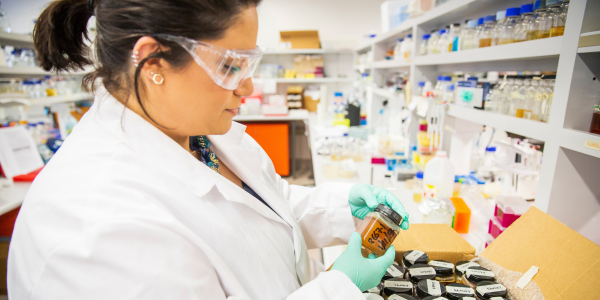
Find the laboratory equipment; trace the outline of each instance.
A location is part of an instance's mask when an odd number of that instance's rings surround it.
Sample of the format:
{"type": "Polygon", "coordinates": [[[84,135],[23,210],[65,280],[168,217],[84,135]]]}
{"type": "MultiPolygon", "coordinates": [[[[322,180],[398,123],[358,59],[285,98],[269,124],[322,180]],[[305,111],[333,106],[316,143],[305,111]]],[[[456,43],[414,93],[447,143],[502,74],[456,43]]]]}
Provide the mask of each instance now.
{"type": "Polygon", "coordinates": [[[507,296],[507,291],[506,287],[499,283],[494,280],[486,280],[484,281],[480,281],[475,289],[478,299],[486,300],[490,300],[499,298],[502,299],[507,296]]]}
{"type": "Polygon", "coordinates": [[[462,34],[460,41],[462,44],[460,50],[474,49],[479,47],[479,43],[477,39],[476,31],[477,21],[475,20],[469,20],[466,27],[461,34],[462,34]]]}
{"type": "Polygon", "coordinates": [[[503,10],[502,11],[498,11],[496,14],[496,21],[497,23],[494,29],[492,39],[492,46],[500,45],[499,44],[501,35],[504,24],[506,20],[506,12],[507,11],[503,10]]]}
{"type": "Polygon", "coordinates": [[[495,281],[495,274],[489,270],[485,268],[476,266],[472,266],[465,271],[462,279],[462,283],[470,286],[475,289],[478,283],[484,281],[495,281]]]}
{"type": "Polygon", "coordinates": [[[419,170],[416,174],[413,184],[413,201],[420,203],[422,198],[423,190],[423,172],[419,170]]]}
{"type": "Polygon", "coordinates": [[[564,35],[564,30],[567,19],[567,15],[569,6],[569,0],[565,0],[561,1],[559,10],[556,12],[553,18],[553,23],[552,28],[550,32],[550,37],[560,36],[564,35]]]}
{"type": "Polygon", "coordinates": [[[419,48],[419,55],[422,56],[427,55],[428,53],[428,42],[430,38],[431,35],[429,34],[424,34],[419,48]]]}
{"type": "Polygon", "coordinates": [[[436,31],[438,30],[432,30],[430,34],[430,37],[427,44],[427,54],[429,55],[434,54],[438,54],[437,44],[439,40],[440,35],[441,34],[436,31]]]}
{"type": "Polygon", "coordinates": [[[399,38],[393,50],[394,54],[393,58],[396,60],[403,58],[402,51],[402,47],[404,39],[403,38],[399,38]]]}
{"type": "Polygon", "coordinates": [[[457,233],[468,233],[470,225],[471,211],[462,198],[454,197],[450,199],[455,209],[455,213],[453,222],[453,226],[452,226],[457,233]]]}
{"type": "Polygon", "coordinates": [[[514,31],[514,42],[521,42],[527,40],[527,35],[529,31],[529,25],[533,18],[533,4],[526,4],[521,6],[520,13],[520,19],[515,26],[514,31]]]}
{"type": "Polygon", "coordinates": [[[437,42],[436,47],[436,52],[434,53],[448,53],[450,48],[451,40],[450,36],[447,29],[444,29],[440,30],[440,36],[437,42]]]}
{"type": "Polygon", "coordinates": [[[501,29],[499,44],[500,45],[514,43],[514,38],[515,28],[519,21],[520,11],[520,7],[508,8],[506,12],[506,17],[501,29]]]}
{"type": "Polygon", "coordinates": [[[534,5],[534,13],[532,18],[528,26],[527,40],[533,40],[541,38],[540,33],[541,26],[543,21],[547,14],[546,6],[545,1],[537,0],[534,5]]]}
{"type": "Polygon", "coordinates": [[[450,27],[449,34],[449,47],[448,52],[455,52],[460,50],[460,42],[461,24],[459,23],[455,23],[450,27]]]}
{"type": "Polygon", "coordinates": [[[391,266],[387,268],[382,280],[385,280],[393,278],[402,278],[404,277],[405,269],[404,267],[399,265],[398,263],[394,261],[391,266]]]}
{"type": "Polygon", "coordinates": [[[526,200],[521,197],[507,196],[498,196],[494,199],[496,200],[496,204],[494,212],[494,218],[499,222],[500,226],[504,227],[508,227],[513,223],[531,207],[531,206],[526,200]]]}
{"type": "Polygon", "coordinates": [[[423,185],[423,198],[448,198],[453,196],[453,190],[455,174],[454,173],[454,168],[447,156],[445,151],[438,151],[435,157],[426,164],[424,172],[423,185]]]}
{"type": "Polygon", "coordinates": [[[484,25],[478,37],[479,41],[479,48],[488,47],[492,45],[492,42],[493,34],[496,24],[496,16],[494,15],[489,15],[484,18],[484,25]]]}
{"type": "Polygon", "coordinates": [[[385,279],[383,282],[383,292],[385,296],[389,299],[402,299],[404,298],[389,297],[395,295],[412,295],[414,287],[413,283],[405,279],[396,277],[396,278],[385,279]]]}
{"type": "Polygon", "coordinates": [[[461,261],[456,263],[455,270],[456,276],[456,280],[457,284],[462,282],[462,277],[466,271],[468,269],[472,267],[480,267],[479,263],[468,261],[461,261]]]}
{"type": "Polygon", "coordinates": [[[523,112],[523,119],[539,120],[539,109],[536,109],[536,105],[540,102],[537,101],[538,81],[536,80],[527,80],[528,84],[526,84],[525,95],[524,99],[523,112]],[[536,110],[535,115],[532,111],[536,110]]]}
{"type": "Polygon", "coordinates": [[[357,232],[361,235],[363,252],[367,254],[373,253],[377,256],[383,256],[392,243],[400,231],[399,225],[402,223],[402,216],[401,216],[391,208],[383,204],[379,204],[372,213],[370,211],[357,228],[357,232]]]}
{"type": "Polygon", "coordinates": [[[411,52],[413,40],[412,39],[412,34],[408,34],[406,38],[404,40],[401,46],[401,57],[405,59],[406,60],[410,58],[411,56],[411,52]]]}

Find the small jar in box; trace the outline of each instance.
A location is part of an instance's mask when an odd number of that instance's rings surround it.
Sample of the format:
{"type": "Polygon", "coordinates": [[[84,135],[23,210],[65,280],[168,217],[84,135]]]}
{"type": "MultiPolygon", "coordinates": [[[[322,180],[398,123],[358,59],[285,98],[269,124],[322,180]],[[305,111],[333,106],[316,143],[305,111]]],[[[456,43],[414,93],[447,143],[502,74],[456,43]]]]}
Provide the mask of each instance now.
{"type": "Polygon", "coordinates": [[[394,295],[400,294],[409,295],[413,295],[414,284],[409,281],[405,279],[395,278],[391,278],[383,281],[383,295],[388,297],[394,295]]]}
{"type": "Polygon", "coordinates": [[[434,268],[436,272],[436,276],[435,280],[436,280],[444,284],[451,283],[455,282],[454,273],[454,264],[441,260],[433,260],[428,263],[428,264],[434,268]]]}
{"type": "Polygon", "coordinates": [[[432,280],[436,277],[436,273],[434,268],[426,264],[415,264],[408,269],[407,275],[407,279],[411,281],[413,284],[417,284],[419,281],[428,279],[432,280]]]}
{"type": "Polygon", "coordinates": [[[479,282],[486,281],[495,281],[495,277],[494,273],[487,269],[482,267],[469,267],[464,273],[462,280],[462,283],[467,285],[475,289],[479,282]]]}
{"type": "Polygon", "coordinates": [[[484,300],[491,300],[497,297],[505,297],[507,294],[507,289],[501,284],[494,281],[480,281],[475,289],[477,298],[484,300]]]}
{"type": "Polygon", "coordinates": [[[463,297],[474,297],[475,295],[475,290],[470,287],[466,285],[458,283],[452,283],[447,285],[446,286],[446,297],[450,300],[461,300],[465,298],[463,297]]]}
{"type": "Polygon", "coordinates": [[[527,201],[520,197],[504,196],[496,196],[496,205],[494,215],[499,221],[501,226],[505,228],[509,226],[529,209],[531,206],[527,201]]]}
{"type": "Polygon", "coordinates": [[[470,267],[474,267],[475,266],[479,267],[480,265],[477,263],[469,261],[461,261],[457,263],[455,267],[456,283],[462,283],[462,275],[463,277],[465,271],[470,267]]]}
{"type": "Polygon", "coordinates": [[[429,262],[429,258],[427,254],[421,251],[417,250],[411,250],[404,252],[402,261],[405,268],[408,268],[415,264],[426,264],[429,262]]]}
{"type": "Polygon", "coordinates": [[[438,297],[446,295],[446,289],[444,285],[438,281],[434,280],[426,279],[427,280],[422,280],[418,282],[416,289],[416,293],[418,297],[424,298],[430,296],[436,296],[438,297]]]}
{"type": "Polygon", "coordinates": [[[405,271],[404,267],[399,265],[398,263],[394,262],[386,271],[384,275],[382,280],[386,280],[392,278],[404,278],[405,271]]]}

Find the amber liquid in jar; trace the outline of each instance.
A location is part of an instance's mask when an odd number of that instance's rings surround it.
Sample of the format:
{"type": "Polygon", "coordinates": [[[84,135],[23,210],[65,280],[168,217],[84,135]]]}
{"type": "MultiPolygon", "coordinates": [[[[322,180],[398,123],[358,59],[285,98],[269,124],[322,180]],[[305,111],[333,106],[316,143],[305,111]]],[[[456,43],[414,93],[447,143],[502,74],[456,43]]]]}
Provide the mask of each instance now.
{"type": "Polygon", "coordinates": [[[550,37],[563,36],[564,34],[564,26],[557,26],[559,27],[555,27],[551,28],[550,35],[550,37]]]}
{"type": "Polygon", "coordinates": [[[590,131],[591,133],[600,134],[600,111],[594,111],[592,118],[591,126],[590,127],[590,131]]]}
{"type": "Polygon", "coordinates": [[[490,38],[486,38],[484,39],[480,39],[479,46],[479,48],[488,47],[490,47],[492,43],[492,39],[490,38]]]}
{"type": "Polygon", "coordinates": [[[524,112],[524,110],[522,109],[517,109],[516,112],[516,117],[519,118],[523,118],[524,112]]]}
{"type": "Polygon", "coordinates": [[[551,37],[550,36],[550,32],[546,30],[540,30],[538,33],[538,39],[547,38],[551,37]]]}
{"type": "Polygon", "coordinates": [[[369,213],[361,223],[357,229],[357,232],[361,233],[362,241],[362,245],[368,252],[373,253],[378,257],[384,255],[387,250],[399,233],[399,226],[383,218],[376,213],[369,213]]]}
{"type": "Polygon", "coordinates": [[[539,39],[539,31],[535,30],[532,30],[527,32],[527,36],[526,38],[528,41],[533,40],[539,39]]]}

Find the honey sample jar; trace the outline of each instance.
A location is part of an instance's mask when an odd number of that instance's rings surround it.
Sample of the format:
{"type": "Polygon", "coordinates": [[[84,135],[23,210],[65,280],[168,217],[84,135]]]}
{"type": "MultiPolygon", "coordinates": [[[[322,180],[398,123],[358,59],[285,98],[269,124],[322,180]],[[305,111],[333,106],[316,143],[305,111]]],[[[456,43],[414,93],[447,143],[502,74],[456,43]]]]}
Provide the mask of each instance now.
{"type": "Polygon", "coordinates": [[[453,283],[446,285],[446,297],[450,300],[461,300],[466,298],[464,297],[474,297],[475,293],[474,289],[466,285],[458,283],[453,283]]]}
{"type": "Polygon", "coordinates": [[[433,280],[436,276],[435,270],[431,266],[424,264],[415,264],[408,269],[407,275],[407,279],[411,281],[413,284],[417,284],[419,281],[428,279],[433,280]]]}
{"type": "Polygon", "coordinates": [[[404,278],[405,270],[406,269],[398,264],[399,263],[394,262],[386,271],[386,272],[381,280],[385,280],[393,278],[404,278]]]}
{"type": "Polygon", "coordinates": [[[436,280],[444,284],[453,283],[455,282],[454,271],[454,264],[446,261],[440,260],[431,260],[428,264],[433,267],[436,272],[436,276],[435,280],[436,280]]]}
{"type": "Polygon", "coordinates": [[[421,251],[417,250],[411,250],[404,252],[402,261],[405,268],[408,268],[415,264],[427,264],[429,260],[429,258],[427,254],[421,251]]]}
{"type": "Polygon", "coordinates": [[[491,300],[497,297],[505,297],[507,294],[507,289],[501,284],[494,281],[482,281],[477,284],[476,290],[475,288],[477,298],[484,300],[491,300]]]}
{"type": "Polygon", "coordinates": [[[391,278],[393,279],[383,280],[383,296],[388,297],[388,298],[393,295],[412,295],[414,287],[410,281],[404,279],[398,278],[391,278]]]}
{"type": "Polygon", "coordinates": [[[422,280],[418,282],[416,289],[416,293],[418,297],[424,298],[430,296],[435,296],[437,297],[446,295],[446,289],[444,285],[439,282],[435,280],[425,279],[427,280],[422,280]]]}
{"type": "Polygon", "coordinates": [[[455,271],[456,283],[463,283],[462,280],[462,275],[463,277],[465,271],[470,267],[479,267],[480,265],[474,262],[466,261],[461,261],[457,263],[455,267],[455,271]]]}
{"type": "Polygon", "coordinates": [[[478,283],[484,281],[495,281],[495,277],[494,273],[487,269],[482,267],[469,267],[465,272],[462,279],[463,283],[475,289],[478,283]]]}
{"type": "Polygon", "coordinates": [[[385,253],[396,237],[399,233],[402,220],[401,216],[391,208],[383,204],[379,204],[372,213],[370,211],[357,228],[357,232],[361,234],[362,240],[363,255],[372,253],[379,257],[385,254],[385,253]]]}

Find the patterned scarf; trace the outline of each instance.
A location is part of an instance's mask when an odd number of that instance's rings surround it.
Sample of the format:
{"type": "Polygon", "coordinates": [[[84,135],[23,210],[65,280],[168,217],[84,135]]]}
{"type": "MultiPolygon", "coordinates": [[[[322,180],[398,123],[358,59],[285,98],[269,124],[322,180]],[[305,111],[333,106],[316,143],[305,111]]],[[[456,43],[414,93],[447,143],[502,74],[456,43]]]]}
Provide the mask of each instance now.
{"type": "Polygon", "coordinates": [[[216,172],[220,174],[219,170],[219,162],[217,156],[211,151],[210,146],[210,142],[207,136],[195,136],[190,138],[190,150],[195,151],[199,154],[202,163],[203,163],[216,172]]]}

